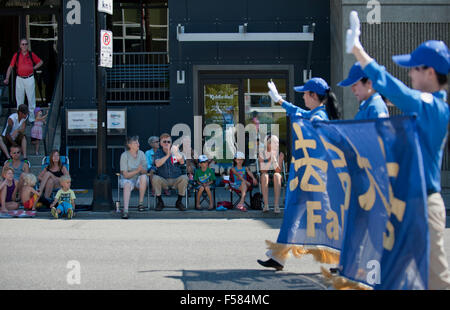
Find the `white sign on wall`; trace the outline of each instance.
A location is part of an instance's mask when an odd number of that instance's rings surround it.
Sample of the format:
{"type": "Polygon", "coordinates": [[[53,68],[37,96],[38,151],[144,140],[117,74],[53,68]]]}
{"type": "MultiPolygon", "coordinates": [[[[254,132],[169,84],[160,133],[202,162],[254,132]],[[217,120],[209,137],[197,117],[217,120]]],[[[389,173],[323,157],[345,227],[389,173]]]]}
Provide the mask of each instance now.
{"type": "Polygon", "coordinates": [[[98,0],[98,11],[101,12],[107,13],[111,15],[113,15],[113,0],[98,0]]]}
{"type": "MultiPolygon", "coordinates": [[[[90,131],[92,130],[97,131],[97,110],[72,110],[67,112],[67,130],[85,130],[90,131]]],[[[107,125],[108,129],[122,130],[126,130],[126,116],[124,110],[107,110],[107,125]]]]}
{"type": "Polygon", "coordinates": [[[101,30],[100,37],[100,47],[101,45],[100,53],[100,62],[99,66],[104,67],[112,68],[113,64],[113,35],[111,31],[103,30],[101,30]]]}

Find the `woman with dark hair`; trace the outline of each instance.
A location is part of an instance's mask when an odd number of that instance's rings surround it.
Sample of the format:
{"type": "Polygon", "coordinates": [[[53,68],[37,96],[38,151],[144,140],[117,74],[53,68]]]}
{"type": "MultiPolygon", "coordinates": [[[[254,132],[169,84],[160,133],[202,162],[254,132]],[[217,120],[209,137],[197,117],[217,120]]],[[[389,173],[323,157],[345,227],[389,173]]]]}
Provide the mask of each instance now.
{"type": "Polygon", "coordinates": [[[120,161],[120,170],[121,176],[120,181],[120,185],[123,189],[124,207],[122,216],[123,220],[128,218],[128,210],[131,191],[136,188],[139,189],[139,198],[138,211],[144,211],[143,201],[148,184],[147,171],[147,160],[144,152],[139,149],[139,137],[134,136],[126,138],[126,151],[121,154],[120,161]]]}
{"type": "Polygon", "coordinates": [[[330,120],[339,119],[341,115],[336,96],[331,90],[325,80],[316,77],[309,80],[302,86],[293,87],[295,91],[304,93],[303,97],[305,102],[306,107],[310,109],[309,111],[298,107],[282,99],[278,92],[274,83],[272,82],[268,82],[269,94],[274,102],[281,105],[287,112],[288,116],[299,115],[312,121],[315,120],[330,120]]]}
{"type": "Polygon", "coordinates": [[[65,166],[61,163],[60,155],[58,150],[53,150],[49,156],[49,165],[44,168],[41,172],[38,177],[40,184],[39,192],[40,194],[44,193],[45,198],[49,199],[51,195],[53,190],[61,187],[60,182],[60,177],[64,175],[69,175],[69,173],[65,166]]]}

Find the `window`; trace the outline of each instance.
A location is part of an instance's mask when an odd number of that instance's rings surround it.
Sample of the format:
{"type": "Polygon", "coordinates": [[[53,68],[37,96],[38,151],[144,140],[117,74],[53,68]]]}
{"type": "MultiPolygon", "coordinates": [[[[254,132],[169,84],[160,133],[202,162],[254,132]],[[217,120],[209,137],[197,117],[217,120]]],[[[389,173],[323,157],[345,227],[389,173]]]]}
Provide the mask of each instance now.
{"type": "Polygon", "coordinates": [[[153,0],[151,4],[146,2],[141,5],[133,3],[114,3],[113,22],[112,28],[114,39],[114,52],[168,52],[168,8],[167,3],[163,2],[155,3],[153,0]]]}

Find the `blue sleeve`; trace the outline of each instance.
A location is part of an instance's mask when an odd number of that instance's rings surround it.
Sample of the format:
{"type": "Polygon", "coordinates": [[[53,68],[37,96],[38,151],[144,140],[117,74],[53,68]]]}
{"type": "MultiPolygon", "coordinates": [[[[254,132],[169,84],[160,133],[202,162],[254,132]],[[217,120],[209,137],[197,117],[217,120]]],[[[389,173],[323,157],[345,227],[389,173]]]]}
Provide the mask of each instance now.
{"type": "Polygon", "coordinates": [[[283,108],[285,109],[288,116],[296,115],[298,113],[303,115],[305,112],[309,112],[307,111],[302,109],[288,102],[283,100],[282,105],[283,108]]]}
{"type": "Polygon", "coordinates": [[[150,152],[150,150],[149,150],[145,152],[145,154],[147,161],[147,169],[150,169],[152,165],[152,156],[150,152]]]}
{"type": "Polygon", "coordinates": [[[376,61],[371,61],[364,69],[364,71],[372,82],[375,90],[387,98],[404,112],[411,113],[416,113],[420,114],[422,110],[422,101],[420,98],[421,92],[410,88],[387,72],[385,68],[376,63],[376,61]]]}

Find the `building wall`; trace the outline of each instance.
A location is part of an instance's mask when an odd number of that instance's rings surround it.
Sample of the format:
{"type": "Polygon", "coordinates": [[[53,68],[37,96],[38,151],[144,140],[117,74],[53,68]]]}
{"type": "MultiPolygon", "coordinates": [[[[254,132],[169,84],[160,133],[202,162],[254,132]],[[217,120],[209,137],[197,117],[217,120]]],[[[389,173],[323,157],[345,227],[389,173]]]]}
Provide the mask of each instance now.
{"type": "MultiPolygon", "coordinates": [[[[191,116],[197,113],[194,95],[195,89],[194,81],[196,77],[193,68],[200,65],[228,66],[243,65],[248,67],[275,65],[294,65],[294,79],[292,83],[296,85],[303,84],[303,70],[306,66],[308,46],[308,42],[178,42],[176,36],[176,28],[179,23],[185,28],[185,33],[203,33],[226,32],[237,33],[240,25],[248,23],[248,32],[302,32],[302,25],[310,25],[316,23],[315,39],[313,45],[312,65],[313,75],[329,78],[330,51],[329,40],[329,1],[313,1],[285,0],[276,2],[265,0],[235,0],[227,1],[189,0],[171,0],[169,4],[169,11],[171,74],[171,80],[176,82],[176,70],[182,70],[186,72],[186,83],[181,85],[171,81],[171,106],[178,106],[191,116]]],[[[292,100],[298,104],[302,103],[301,95],[297,94],[292,100]]]]}
{"type": "MultiPolygon", "coordinates": [[[[433,39],[443,40],[448,45],[450,41],[449,31],[450,27],[450,3],[446,0],[431,0],[427,1],[409,0],[388,0],[380,1],[380,24],[369,24],[367,18],[373,8],[370,4],[375,1],[359,0],[330,0],[331,6],[331,13],[330,18],[332,30],[331,43],[331,68],[332,84],[335,85],[344,78],[355,61],[354,56],[345,53],[345,33],[349,26],[349,15],[352,10],[357,10],[361,23],[361,42],[368,52],[391,72],[408,84],[407,70],[398,68],[391,60],[391,55],[411,52],[417,45],[426,40],[433,39]]],[[[358,103],[348,87],[337,91],[338,96],[343,103],[344,109],[344,118],[351,120],[358,110],[358,103]]]]}

